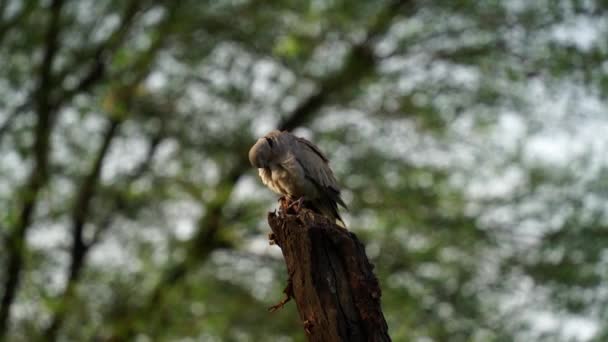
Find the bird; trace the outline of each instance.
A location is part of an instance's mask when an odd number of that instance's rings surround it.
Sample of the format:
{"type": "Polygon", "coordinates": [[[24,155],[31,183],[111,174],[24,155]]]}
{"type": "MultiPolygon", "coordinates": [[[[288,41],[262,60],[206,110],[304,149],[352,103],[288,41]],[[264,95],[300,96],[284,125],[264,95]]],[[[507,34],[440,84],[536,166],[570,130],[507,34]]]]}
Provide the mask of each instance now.
{"type": "Polygon", "coordinates": [[[280,195],[289,197],[292,201],[296,199],[299,206],[303,203],[309,204],[313,210],[331,219],[341,227],[347,228],[338,211],[338,205],[348,209],[342,198],[339,186],[330,167],[328,158],[315,144],[304,138],[296,136],[287,131],[273,130],[258,140],[251,148],[248,155],[251,165],[256,168],[264,185],[280,195]]]}

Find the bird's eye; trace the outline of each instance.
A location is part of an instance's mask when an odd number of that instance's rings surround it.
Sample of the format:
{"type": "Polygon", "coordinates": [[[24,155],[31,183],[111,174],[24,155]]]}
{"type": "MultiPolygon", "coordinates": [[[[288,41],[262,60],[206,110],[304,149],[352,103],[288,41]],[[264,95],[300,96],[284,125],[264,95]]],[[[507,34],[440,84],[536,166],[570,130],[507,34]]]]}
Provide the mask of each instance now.
{"type": "Polygon", "coordinates": [[[268,143],[272,149],[273,145],[273,142],[271,138],[265,137],[267,138],[265,138],[268,143]]]}

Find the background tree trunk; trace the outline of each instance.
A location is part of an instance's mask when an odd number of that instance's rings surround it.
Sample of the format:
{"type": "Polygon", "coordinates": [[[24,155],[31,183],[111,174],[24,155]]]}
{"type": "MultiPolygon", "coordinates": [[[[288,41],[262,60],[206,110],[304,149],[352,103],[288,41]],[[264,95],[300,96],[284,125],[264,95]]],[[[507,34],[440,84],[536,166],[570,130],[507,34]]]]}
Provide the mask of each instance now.
{"type": "Polygon", "coordinates": [[[295,299],[300,317],[309,341],[390,341],[387,325],[380,306],[381,291],[377,279],[373,273],[373,265],[368,261],[364,247],[355,235],[330,222],[327,218],[316,214],[306,208],[296,211],[282,207],[278,214],[270,213],[268,219],[272,231],[271,240],[281,247],[289,275],[289,282],[285,291],[287,298],[270,310],[276,310],[291,298],[295,299]]]}

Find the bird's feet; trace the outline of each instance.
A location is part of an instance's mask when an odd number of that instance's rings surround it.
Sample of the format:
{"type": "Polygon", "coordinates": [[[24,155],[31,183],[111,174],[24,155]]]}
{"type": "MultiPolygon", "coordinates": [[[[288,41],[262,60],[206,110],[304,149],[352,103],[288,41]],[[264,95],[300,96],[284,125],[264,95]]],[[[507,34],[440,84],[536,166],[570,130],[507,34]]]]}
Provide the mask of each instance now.
{"type": "Polygon", "coordinates": [[[299,212],[301,209],[304,203],[304,197],[301,197],[296,200],[291,202],[287,207],[287,209],[293,209],[297,212],[299,212]]]}
{"type": "Polygon", "coordinates": [[[278,199],[279,205],[279,210],[285,212],[289,207],[290,201],[288,197],[286,196],[282,196],[278,199]]]}

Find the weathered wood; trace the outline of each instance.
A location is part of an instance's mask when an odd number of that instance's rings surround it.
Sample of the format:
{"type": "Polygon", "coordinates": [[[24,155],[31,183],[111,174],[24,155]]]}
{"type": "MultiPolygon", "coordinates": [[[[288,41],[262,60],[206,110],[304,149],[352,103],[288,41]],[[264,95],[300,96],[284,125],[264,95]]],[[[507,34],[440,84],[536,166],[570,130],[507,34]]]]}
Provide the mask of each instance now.
{"type": "Polygon", "coordinates": [[[286,264],[289,276],[289,282],[285,291],[288,298],[270,309],[273,311],[283,306],[290,297],[294,297],[304,329],[309,341],[329,342],[338,341],[390,341],[387,325],[382,312],[380,302],[381,291],[377,279],[373,273],[373,265],[368,261],[364,247],[354,234],[332,223],[328,219],[305,208],[283,207],[278,213],[269,213],[268,220],[272,231],[270,239],[281,248],[286,264]]]}

